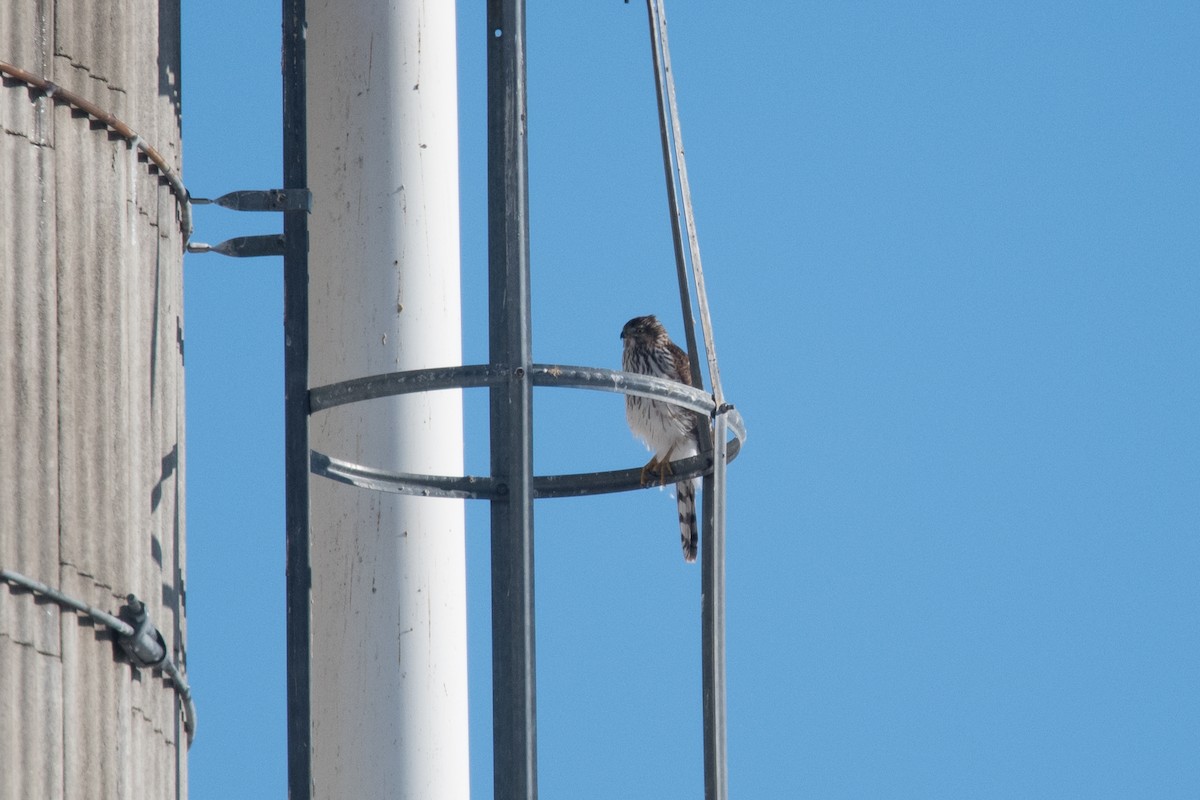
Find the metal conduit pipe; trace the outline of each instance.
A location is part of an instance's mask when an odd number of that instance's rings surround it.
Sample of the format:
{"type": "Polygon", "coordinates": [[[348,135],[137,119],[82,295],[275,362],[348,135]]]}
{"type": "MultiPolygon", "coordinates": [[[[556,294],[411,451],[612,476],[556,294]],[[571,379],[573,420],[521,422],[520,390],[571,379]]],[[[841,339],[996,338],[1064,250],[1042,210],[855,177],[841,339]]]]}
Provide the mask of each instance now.
{"type": "Polygon", "coordinates": [[[132,594],[127,596],[128,607],[138,624],[136,628],[123,620],[36,580],[14,571],[0,568],[0,580],[12,584],[49,599],[62,606],[82,613],[113,631],[119,644],[135,667],[158,669],[169,678],[180,699],[184,718],[184,727],[190,747],[195,735],[196,711],[189,685],[178,667],[167,652],[161,635],[151,622],[143,603],[132,594]]]}

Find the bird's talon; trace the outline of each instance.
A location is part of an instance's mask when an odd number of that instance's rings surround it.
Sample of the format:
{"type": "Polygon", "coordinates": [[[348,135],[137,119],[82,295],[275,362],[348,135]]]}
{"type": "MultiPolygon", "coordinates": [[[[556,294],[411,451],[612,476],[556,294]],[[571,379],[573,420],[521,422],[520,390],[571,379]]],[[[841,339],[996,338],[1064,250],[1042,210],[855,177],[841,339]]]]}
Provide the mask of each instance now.
{"type": "Polygon", "coordinates": [[[668,483],[668,478],[674,474],[668,458],[659,459],[657,458],[652,458],[642,467],[640,478],[640,484],[644,487],[657,480],[660,486],[664,486],[668,483]]]}

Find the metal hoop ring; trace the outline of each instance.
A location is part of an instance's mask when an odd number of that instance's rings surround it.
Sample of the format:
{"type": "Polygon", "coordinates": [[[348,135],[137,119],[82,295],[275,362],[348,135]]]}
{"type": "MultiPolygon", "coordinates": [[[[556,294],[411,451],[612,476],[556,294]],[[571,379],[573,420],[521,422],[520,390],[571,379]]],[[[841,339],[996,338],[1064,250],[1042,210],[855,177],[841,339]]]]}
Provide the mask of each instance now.
{"type": "MultiPolygon", "coordinates": [[[[724,416],[734,439],[727,443],[727,461],[734,461],[746,437],[745,426],[737,409],[727,403],[718,410],[712,397],[699,389],[656,377],[592,367],[534,364],[529,375],[534,386],[589,389],[652,398],[692,410],[711,418],[718,414],[724,416]]],[[[414,370],[363,377],[312,388],[308,391],[309,414],[356,402],[411,393],[490,386],[507,378],[507,369],[491,365],[470,365],[455,367],[414,370]]],[[[366,489],[419,496],[473,499],[492,499],[506,495],[507,485],[491,476],[443,476],[393,472],[347,462],[313,450],[310,456],[311,473],[366,489]]],[[[580,496],[641,489],[642,468],[587,473],[534,476],[532,490],[535,498],[580,496]]],[[[672,476],[678,481],[709,474],[713,467],[711,455],[703,454],[671,463],[672,476]]]]}

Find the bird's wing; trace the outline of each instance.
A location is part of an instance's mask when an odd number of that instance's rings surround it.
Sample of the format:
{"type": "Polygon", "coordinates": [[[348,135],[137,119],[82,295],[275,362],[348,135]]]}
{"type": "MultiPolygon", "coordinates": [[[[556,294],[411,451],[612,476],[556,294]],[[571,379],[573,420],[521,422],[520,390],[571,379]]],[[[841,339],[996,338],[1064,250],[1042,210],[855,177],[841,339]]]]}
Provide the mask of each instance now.
{"type": "Polygon", "coordinates": [[[672,342],[668,342],[668,349],[672,357],[676,375],[676,380],[690,386],[692,385],[692,379],[690,363],[688,356],[682,349],[672,342]]]}

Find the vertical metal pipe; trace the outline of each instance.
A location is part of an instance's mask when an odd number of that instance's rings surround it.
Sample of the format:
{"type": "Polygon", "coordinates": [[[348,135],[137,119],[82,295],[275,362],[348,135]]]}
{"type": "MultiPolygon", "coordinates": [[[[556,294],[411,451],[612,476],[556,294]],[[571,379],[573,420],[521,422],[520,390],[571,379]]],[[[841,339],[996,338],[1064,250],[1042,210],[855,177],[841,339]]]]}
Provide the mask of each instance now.
{"type": "MultiPolygon", "coordinates": [[[[311,579],[309,557],[308,332],[308,223],[306,211],[289,211],[284,213],[284,321],[286,566],[288,793],[290,800],[306,800],[311,795],[310,726],[310,595],[311,579]]],[[[283,0],[283,185],[285,189],[307,188],[306,148],[305,0],[283,0]]]]}
{"type": "Polygon", "coordinates": [[[508,379],[490,390],[491,472],[507,489],[491,506],[494,791],[496,798],[536,798],[536,733],[532,473],[532,404],[526,125],[525,5],[523,0],[487,0],[489,263],[489,351],[491,364],[505,371],[508,379]]]}
{"type": "Polygon", "coordinates": [[[717,414],[713,436],[713,473],[703,479],[702,604],[702,686],[704,729],[705,800],[726,800],[728,795],[726,729],[725,627],[725,507],[727,452],[727,421],[725,415],[717,414]]]}

